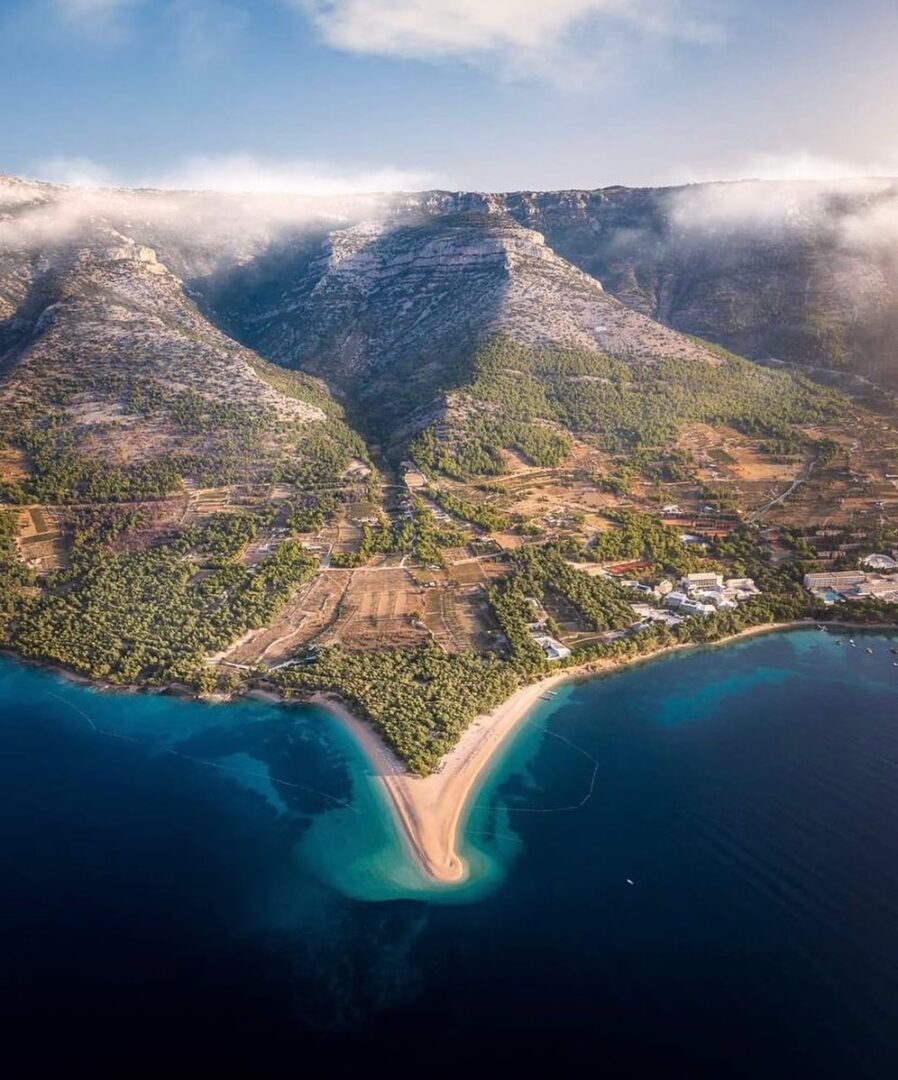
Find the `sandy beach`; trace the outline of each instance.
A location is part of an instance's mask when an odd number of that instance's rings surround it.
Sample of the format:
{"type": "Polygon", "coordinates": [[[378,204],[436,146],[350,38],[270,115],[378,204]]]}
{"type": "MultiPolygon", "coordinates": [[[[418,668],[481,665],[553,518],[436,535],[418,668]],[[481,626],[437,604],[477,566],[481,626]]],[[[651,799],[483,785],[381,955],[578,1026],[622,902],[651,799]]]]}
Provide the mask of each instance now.
{"type": "Polygon", "coordinates": [[[444,884],[459,884],[465,880],[469,871],[458,850],[459,825],[472,790],[502,744],[545,694],[563,682],[582,677],[606,674],[685,649],[716,647],[756,635],[789,628],[813,626],[808,622],[757,625],[731,637],[706,645],[681,644],[645,656],[618,660],[597,661],[575,668],[569,668],[520,688],[493,711],[475,719],[450,753],[445,756],[434,773],[424,778],[411,774],[370,725],[356,716],[344,702],[332,695],[318,694],[312,699],[340,717],[352,730],[363,748],[377,776],[382,780],[413,852],[422,867],[434,881],[444,884]]]}
{"type": "Polygon", "coordinates": [[[442,760],[437,771],[426,777],[412,775],[369,724],[359,719],[342,703],[329,696],[316,697],[316,701],[339,715],[355,734],[386,788],[415,856],[431,878],[442,883],[461,883],[469,871],[457,849],[459,823],[472,789],[500,745],[548,690],[571,675],[565,672],[521,688],[490,713],[475,719],[452,750],[442,760]]]}

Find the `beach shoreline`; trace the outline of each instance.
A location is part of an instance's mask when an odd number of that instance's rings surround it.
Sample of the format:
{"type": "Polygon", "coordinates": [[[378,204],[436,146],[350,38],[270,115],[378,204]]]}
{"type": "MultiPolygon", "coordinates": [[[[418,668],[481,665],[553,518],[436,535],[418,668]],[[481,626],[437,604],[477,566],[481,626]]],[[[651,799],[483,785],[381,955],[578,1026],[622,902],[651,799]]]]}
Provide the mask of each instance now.
{"type": "Polygon", "coordinates": [[[473,789],[500,747],[549,689],[571,677],[566,673],[558,673],[540,681],[523,686],[488,714],[475,718],[435,771],[424,778],[411,773],[368,722],[360,718],[336,695],[316,694],[310,700],[336,715],[352,732],[385,790],[412,853],[425,875],[437,884],[458,886],[469,878],[469,868],[457,850],[460,823],[473,789]]]}
{"type": "Polygon", "coordinates": [[[351,706],[336,694],[315,693],[309,700],[336,715],[353,733],[393,807],[405,839],[424,874],[437,886],[458,886],[470,877],[470,869],[458,850],[460,827],[472,795],[502,746],[547,692],[566,682],[612,674],[636,665],[690,649],[717,647],[761,634],[816,625],[807,621],[758,625],[716,642],[702,644],[682,643],[642,656],[592,662],[546,675],[537,681],[522,686],[491,712],[475,718],[433,773],[423,778],[410,772],[371,725],[354,713],[351,706]]]}
{"type": "MultiPolygon", "coordinates": [[[[641,656],[592,661],[551,673],[520,687],[492,711],[473,719],[451,751],[442,758],[435,771],[424,778],[411,772],[372,725],[355,711],[353,705],[336,692],[319,691],[307,696],[287,698],[277,691],[258,686],[232,696],[266,701],[275,704],[317,704],[339,719],[355,738],[394,811],[402,835],[424,876],[437,887],[460,886],[470,877],[470,869],[458,850],[461,826],[472,795],[501,748],[546,693],[569,681],[605,676],[687,650],[715,648],[763,634],[819,626],[846,631],[897,631],[894,623],[862,623],[834,620],[819,624],[813,619],[757,625],[711,643],[678,643],[641,656]]],[[[0,655],[54,672],[73,683],[104,692],[176,693],[210,701],[197,695],[183,694],[182,688],[104,684],[56,665],[20,657],[4,648],[0,655]]],[[[216,703],[230,699],[216,696],[216,703]]]]}

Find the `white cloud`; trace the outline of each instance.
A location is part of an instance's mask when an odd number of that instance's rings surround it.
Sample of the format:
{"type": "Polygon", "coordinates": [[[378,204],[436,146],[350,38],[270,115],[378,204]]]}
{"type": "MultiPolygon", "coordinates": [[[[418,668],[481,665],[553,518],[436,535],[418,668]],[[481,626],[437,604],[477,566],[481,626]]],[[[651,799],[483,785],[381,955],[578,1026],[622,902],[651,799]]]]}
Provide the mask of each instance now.
{"type": "Polygon", "coordinates": [[[28,172],[32,178],[82,188],[94,188],[119,186],[112,172],[91,159],[83,157],[60,157],[47,160],[28,172]]]}
{"type": "Polygon", "coordinates": [[[299,161],[263,161],[245,155],[189,159],[165,174],[120,176],[86,159],[59,159],[34,169],[34,174],[64,187],[0,177],[0,248],[33,250],[51,247],[80,235],[91,236],[100,222],[136,237],[178,259],[184,254],[182,241],[187,235],[199,245],[189,266],[176,266],[176,272],[189,275],[209,271],[222,260],[253,257],[286,232],[325,223],[327,228],[346,227],[362,221],[382,221],[397,201],[390,193],[425,186],[430,175],[384,167],[354,171],[328,164],[299,161]]]}
{"type": "Polygon", "coordinates": [[[204,65],[231,51],[248,23],[249,17],[236,0],[233,4],[225,0],[51,0],[66,29],[74,29],[89,37],[114,44],[121,42],[135,26],[128,17],[140,10],[152,16],[163,28],[163,32],[184,61],[196,65],[204,65]]]}
{"type": "Polygon", "coordinates": [[[850,249],[872,250],[881,253],[889,253],[894,258],[898,258],[898,192],[894,192],[891,199],[883,198],[872,201],[859,212],[850,215],[843,221],[840,232],[840,238],[843,245],[850,249]]]}
{"type": "Polygon", "coordinates": [[[805,155],[785,158],[767,157],[754,163],[763,166],[742,174],[760,178],[694,184],[672,192],[671,219],[675,228],[699,238],[710,236],[723,237],[733,234],[748,234],[766,238],[792,235],[825,236],[837,249],[898,257],[898,180],[888,178],[898,174],[895,162],[848,163],[805,155]]]}
{"type": "Polygon", "coordinates": [[[478,62],[497,61],[506,74],[543,76],[560,80],[572,71],[580,75],[641,41],[685,41],[706,43],[721,40],[722,31],[710,0],[291,0],[307,12],[326,42],[336,48],[355,53],[427,59],[454,58],[478,62]]]}
{"type": "MultiPolygon", "coordinates": [[[[505,77],[542,78],[561,86],[593,81],[598,74],[609,80],[665,44],[684,42],[707,44],[722,40],[723,17],[733,0],[279,0],[305,12],[327,45],[350,53],[428,60],[453,59],[479,64],[505,77]]],[[[203,64],[217,58],[238,40],[249,19],[248,6],[236,0],[50,0],[66,23],[102,40],[118,41],[132,26],[127,14],[138,9],[167,23],[173,44],[189,62],[203,64]]]]}
{"type": "Polygon", "coordinates": [[[430,172],[383,166],[350,168],[326,162],[290,159],[264,159],[248,154],[189,156],[163,172],[118,174],[88,159],[80,158],[62,158],[44,162],[32,171],[39,178],[76,187],[99,188],[129,187],[184,191],[213,191],[237,194],[277,194],[321,197],[418,190],[433,186],[438,178],[430,172]]]}

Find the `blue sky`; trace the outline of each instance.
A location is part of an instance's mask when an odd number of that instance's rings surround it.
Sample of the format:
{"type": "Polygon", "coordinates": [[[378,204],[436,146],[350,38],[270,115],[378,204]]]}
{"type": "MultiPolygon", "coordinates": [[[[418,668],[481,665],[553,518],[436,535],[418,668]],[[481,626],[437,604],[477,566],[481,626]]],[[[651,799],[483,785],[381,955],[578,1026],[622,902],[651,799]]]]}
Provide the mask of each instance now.
{"type": "Polygon", "coordinates": [[[0,171],[64,180],[308,191],[436,186],[498,190],[662,183],[704,178],[770,175],[796,176],[898,172],[898,0],[137,0],[0,0],[0,171]]]}

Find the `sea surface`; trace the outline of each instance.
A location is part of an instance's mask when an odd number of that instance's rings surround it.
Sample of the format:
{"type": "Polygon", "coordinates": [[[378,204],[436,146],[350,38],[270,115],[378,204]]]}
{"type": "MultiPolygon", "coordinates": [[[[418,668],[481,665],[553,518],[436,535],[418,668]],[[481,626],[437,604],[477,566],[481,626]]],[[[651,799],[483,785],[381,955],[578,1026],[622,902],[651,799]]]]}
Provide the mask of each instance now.
{"type": "Polygon", "coordinates": [[[165,696],[100,693],[11,661],[0,660],[0,1027],[8,1076],[42,1075],[48,1067],[108,1074],[340,1076],[375,1067],[475,1076],[549,1065],[558,1076],[887,1077],[898,1075],[898,670],[897,641],[870,632],[837,646],[838,633],[800,630],[666,657],[602,679],[569,683],[530,715],[475,794],[463,841],[475,878],[461,889],[434,889],[420,876],[356,745],[338,721],[320,709],[253,702],[210,706],[165,696]]]}

